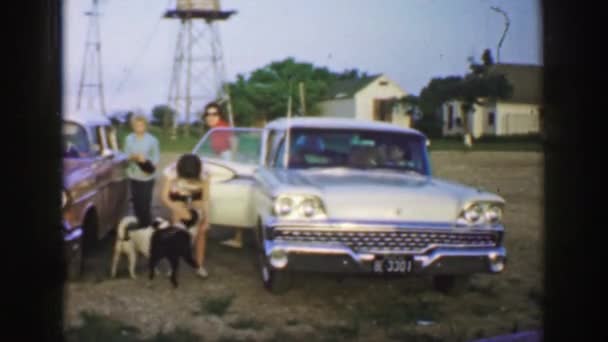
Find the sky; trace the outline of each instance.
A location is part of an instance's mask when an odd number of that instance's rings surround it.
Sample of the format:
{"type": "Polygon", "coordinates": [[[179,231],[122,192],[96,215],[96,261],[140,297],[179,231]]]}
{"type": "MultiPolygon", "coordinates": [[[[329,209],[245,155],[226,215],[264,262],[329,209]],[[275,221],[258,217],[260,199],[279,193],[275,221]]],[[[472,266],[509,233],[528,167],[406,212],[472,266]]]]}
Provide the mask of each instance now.
{"type": "MultiPolygon", "coordinates": [[[[509,14],[511,25],[500,51],[500,63],[542,64],[542,39],[540,6],[538,0],[419,0],[224,0],[221,5],[224,10],[236,10],[237,14],[219,26],[228,80],[234,80],[237,74],[250,72],[271,62],[290,57],[337,71],[355,68],[370,74],[383,73],[396,82],[408,93],[417,95],[432,78],[467,73],[467,58],[473,54],[479,59],[485,48],[491,48],[496,59],[496,47],[504,29],[504,18],[489,7],[498,6],[509,14]]],[[[99,0],[102,66],[106,108],[108,112],[136,109],[148,111],[155,105],[167,102],[179,21],[161,18],[165,10],[175,6],[175,0],[99,0]]],[[[84,12],[90,9],[92,0],[65,0],[64,78],[64,98],[66,111],[75,109],[88,23],[84,12]]]]}

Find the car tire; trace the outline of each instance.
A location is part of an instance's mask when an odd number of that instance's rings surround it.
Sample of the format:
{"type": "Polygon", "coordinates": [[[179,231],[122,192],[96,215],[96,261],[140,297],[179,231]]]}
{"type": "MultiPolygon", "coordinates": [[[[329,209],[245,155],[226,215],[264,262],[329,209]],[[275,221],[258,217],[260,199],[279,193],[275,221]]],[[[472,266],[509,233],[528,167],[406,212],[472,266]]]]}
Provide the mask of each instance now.
{"type": "Polygon", "coordinates": [[[256,258],[261,279],[264,286],[267,290],[273,294],[277,295],[285,293],[291,288],[292,282],[292,276],[290,272],[273,269],[269,264],[265,257],[263,241],[261,233],[261,225],[259,224],[255,231],[255,238],[256,242],[255,251],[257,258],[256,258]]]}
{"type": "Polygon", "coordinates": [[[435,290],[441,292],[445,294],[456,295],[465,292],[468,287],[470,276],[454,275],[439,275],[433,277],[433,286],[435,290]]]}
{"type": "Polygon", "coordinates": [[[87,274],[89,270],[87,266],[87,261],[90,260],[97,245],[97,229],[98,223],[97,216],[95,212],[89,212],[85,217],[83,225],[83,231],[82,242],[80,247],[81,257],[81,262],[80,275],[81,277],[87,274]]]}
{"type": "Polygon", "coordinates": [[[273,294],[277,295],[286,293],[291,287],[292,281],[292,277],[290,273],[286,271],[281,271],[272,269],[267,263],[263,263],[260,269],[263,284],[266,289],[273,294]]]}

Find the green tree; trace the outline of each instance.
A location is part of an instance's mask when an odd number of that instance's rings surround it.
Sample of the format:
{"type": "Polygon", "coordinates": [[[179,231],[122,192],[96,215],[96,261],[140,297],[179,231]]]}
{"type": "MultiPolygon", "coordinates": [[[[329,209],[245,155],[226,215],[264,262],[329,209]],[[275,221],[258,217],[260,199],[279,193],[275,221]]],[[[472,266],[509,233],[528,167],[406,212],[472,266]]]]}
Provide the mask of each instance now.
{"type": "Polygon", "coordinates": [[[238,75],[236,81],[229,84],[230,95],[237,125],[248,125],[261,120],[267,121],[286,115],[288,99],[291,94],[293,103],[293,109],[301,108],[298,84],[302,81],[305,91],[305,106],[307,110],[307,115],[317,115],[321,112],[318,104],[326,94],[333,81],[345,79],[356,78],[366,76],[355,69],[342,71],[338,73],[332,72],[327,67],[317,67],[310,63],[298,62],[292,58],[287,58],[281,61],[272,62],[265,66],[255,70],[248,75],[238,75]]]}
{"type": "Polygon", "coordinates": [[[431,125],[436,127],[441,125],[440,110],[442,104],[450,100],[457,100],[461,101],[461,120],[464,130],[464,135],[465,143],[472,142],[471,134],[469,129],[468,114],[473,110],[475,105],[481,105],[487,102],[499,99],[505,99],[511,96],[513,88],[504,75],[496,73],[492,71],[494,63],[490,50],[486,49],[482,56],[482,63],[477,63],[473,57],[469,57],[469,67],[470,71],[464,77],[460,76],[450,76],[442,78],[433,78],[426,87],[423,88],[418,99],[419,106],[423,114],[423,119],[426,125],[435,122],[431,125]]]}
{"type": "Polygon", "coordinates": [[[470,67],[470,71],[464,78],[461,85],[457,87],[450,97],[461,101],[461,119],[463,124],[464,134],[464,141],[469,147],[472,143],[472,136],[469,128],[468,115],[475,107],[475,105],[480,105],[500,99],[507,99],[513,94],[513,87],[503,74],[492,72],[493,60],[490,50],[486,49],[482,56],[482,63],[478,63],[472,58],[469,59],[470,67]]]}
{"type": "Polygon", "coordinates": [[[152,110],[152,124],[162,126],[165,131],[168,131],[172,122],[175,116],[175,111],[170,106],[166,105],[156,105],[152,110]]]}

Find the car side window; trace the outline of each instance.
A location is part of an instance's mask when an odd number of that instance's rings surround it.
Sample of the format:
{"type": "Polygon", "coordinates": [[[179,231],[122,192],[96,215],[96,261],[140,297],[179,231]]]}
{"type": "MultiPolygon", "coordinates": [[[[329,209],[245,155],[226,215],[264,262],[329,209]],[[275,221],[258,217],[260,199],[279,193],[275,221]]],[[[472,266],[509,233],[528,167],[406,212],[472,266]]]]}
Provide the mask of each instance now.
{"type": "Polygon", "coordinates": [[[85,158],[90,156],[91,148],[86,129],[82,126],[73,122],[64,122],[62,134],[63,150],[64,157],[69,158],[85,158]]]}
{"type": "Polygon", "coordinates": [[[113,151],[118,151],[120,150],[120,146],[117,137],[117,133],[115,127],[108,125],[104,127],[105,135],[108,148],[112,150],[113,151]]]}
{"type": "Polygon", "coordinates": [[[91,130],[91,155],[96,156],[100,155],[103,149],[103,141],[104,143],[103,134],[103,126],[93,126],[91,130]]]}

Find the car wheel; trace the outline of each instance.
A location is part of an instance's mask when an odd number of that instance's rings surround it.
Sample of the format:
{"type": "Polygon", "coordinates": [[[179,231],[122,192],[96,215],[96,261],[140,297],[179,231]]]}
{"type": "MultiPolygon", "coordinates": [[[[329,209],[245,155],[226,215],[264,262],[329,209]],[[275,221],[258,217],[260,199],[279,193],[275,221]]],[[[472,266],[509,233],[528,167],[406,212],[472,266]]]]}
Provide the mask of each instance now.
{"type": "Polygon", "coordinates": [[[464,292],[467,288],[469,284],[469,276],[444,275],[441,275],[433,277],[433,285],[434,289],[440,292],[447,294],[459,294],[464,292]]]}
{"type": "Polygon", "coordinates": [[[259,225],[255,232],[256,242],[256,246],[255,250],[257,255],[256,259],[264,287],[273,294],[282,294],[288,291],[291,287],[292,281],[291,282],[292,277],[290,272],[284,271],[274,270],[268,263],[265,256],[263,241],[261,234],[260,227],[259,225]]]}
{"type": "Polygon", "coordinates": [[[269,291],[274,294],[282,294],[287,292],[291,287],[292,282],[291,280],[292,278],[290,273],[285,271],[280,271],[272,269],[268,264],[264,262],[261,266],[261,274],[263,283],[265,288],[269,291]]]}
{"type": "Polygon", "coordinates": [[[97,245],[97,216],[95,212],[91,212],[86,215],[83,225],[83,234],[81,246],[80,250],[82,262],[81,263],[80,275],[86,275],[89,269],[86,265],[88,260],[90,260],[97,245]]]}

